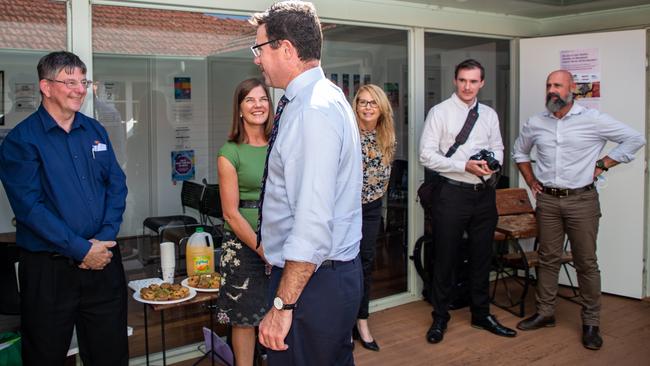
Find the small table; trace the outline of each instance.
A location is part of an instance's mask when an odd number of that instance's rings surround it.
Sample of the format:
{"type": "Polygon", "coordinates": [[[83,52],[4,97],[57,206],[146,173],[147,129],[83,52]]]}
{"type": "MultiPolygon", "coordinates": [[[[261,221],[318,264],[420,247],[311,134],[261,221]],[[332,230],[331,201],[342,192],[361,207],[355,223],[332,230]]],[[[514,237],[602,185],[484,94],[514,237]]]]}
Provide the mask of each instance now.
{"type": "Polygon", "coordinates": [[[16,243],[16,232],[6,232],[4,233],[0,233],[0,244],[11,245],[15,245],[16,243]]]}
{"type": "MultiPolygon", "coordinates": [[[[164,316],[164,311],[168,309],[182,307],[194,304],[209,302],[208,306],[211,310],[214,300],[216,300],[218,296],[218,292],[198,292],[196,296],[189,300],[173,304],[151,304],[143,303],[145,331],[145,341],[146,363],[149,366],[149,354],[148,331],[148,322],[147,309],[148,307],[155,311],[160,312],[161,320],[161,339],[162,343],[163,365],[166,365],[165,329],[164,316]]],[[[214,328],[213,314],[210,310],[210,330],[214,328]]],[[[214,361],[212,358],[212,363],[214,366],[214,361]]]]}

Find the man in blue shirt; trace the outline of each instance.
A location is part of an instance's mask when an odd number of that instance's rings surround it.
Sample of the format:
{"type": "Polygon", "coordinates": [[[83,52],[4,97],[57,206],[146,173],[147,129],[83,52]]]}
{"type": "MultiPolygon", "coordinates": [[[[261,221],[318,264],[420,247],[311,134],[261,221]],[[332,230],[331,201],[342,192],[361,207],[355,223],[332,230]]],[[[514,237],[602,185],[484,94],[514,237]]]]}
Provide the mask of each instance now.
{"type": "Polygon", "coordinates": [[[270,282],[270,296],[274,303],[260,325],[259,335],[261,343],[270,349],[268,356],[269,365],[353,365],[351,335],[361,298],[362,272],[358,256],[362,218],[361,203],[362,169],[360,138],[352,109],[340,89],[326,79],[320,65],[322,34],[319,21],[312,3],[293,1],[275,3],[266,12],[253,15],[251,22],[257,26],[256,45],[252,47],[256,63],[262,71],[268,85],[285,90],[285,95],[278,104],[274,130],[278,133],[271,136],[266,177],[262,192],[261,238],[266,259],[273,267],[270,282]]]}
{"type": "Polygon", "coordinates": [[[0,177],[15,215],[17,244],[21,248],[19,272],[21,300],[22,357],[24,365],[55,365],[64,363],[75,325],[82,361],[88,365],[128,365],[128,347],[126,327],[126,284],[119,250],[115,241],[122,220],[127,192],[125,176],[117,162],[105,129],[95,120],[79,113],[92,81],[86,79],[86,66],[76,55],[61,50],[42,57],[37,66],[42,103],[38,110],[15,127],[7,136],[0,147],[0,177]]]}

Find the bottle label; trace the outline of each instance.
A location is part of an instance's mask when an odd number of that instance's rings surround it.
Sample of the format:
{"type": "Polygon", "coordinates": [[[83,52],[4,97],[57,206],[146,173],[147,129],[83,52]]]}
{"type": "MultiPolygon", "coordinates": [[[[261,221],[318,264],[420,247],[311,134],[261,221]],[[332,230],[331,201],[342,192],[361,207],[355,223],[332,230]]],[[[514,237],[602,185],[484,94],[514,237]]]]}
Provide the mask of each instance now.
{"type": "Polygon", "coordinates": [[[195,256],[193,261],[195,273],[209,273],[209,256],[195,256]]]}

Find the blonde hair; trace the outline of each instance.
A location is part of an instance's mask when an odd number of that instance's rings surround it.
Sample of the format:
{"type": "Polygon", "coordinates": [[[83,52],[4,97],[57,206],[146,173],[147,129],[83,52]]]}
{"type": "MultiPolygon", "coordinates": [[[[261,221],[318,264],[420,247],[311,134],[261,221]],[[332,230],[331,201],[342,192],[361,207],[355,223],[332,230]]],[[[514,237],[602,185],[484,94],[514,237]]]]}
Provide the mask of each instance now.
{"type": "Polygon", "coordinates": [[[382,89],[376,85],[372,84],[367,84],[360,87],[355,96],[353,101],[353,105],[358,126],[360,130],[358,110],[358,105],[359,95],[364,91],[368,92],[377,103],[380,115],[376,125],[377,135],[377,142],[379,149],[382,154],[382,163],[388,165],[392,162],[394,155],[396,146],[396,142],[392,107],[386,95],[382,89]]]}

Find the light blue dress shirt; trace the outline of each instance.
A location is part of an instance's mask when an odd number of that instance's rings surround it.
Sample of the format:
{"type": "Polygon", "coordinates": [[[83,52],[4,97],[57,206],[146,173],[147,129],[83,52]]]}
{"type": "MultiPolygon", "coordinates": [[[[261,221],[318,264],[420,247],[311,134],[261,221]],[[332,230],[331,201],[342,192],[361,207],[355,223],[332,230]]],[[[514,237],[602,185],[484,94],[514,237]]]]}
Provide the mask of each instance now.
{"type": "Polygon", "coordinates": [[[278,135],[269,156],[267,181],[263,209],[262,238],[265,255],[270,264],[283,268],[286,260],[313,263],[318,267],[325,260],[350,261],[358,256],[362,222],[361,199],[362,177],[362,159],[359,133],[351,107],[339,88],[326,79],[321,68],[317,67],[304,72],[290,82],[284,94],[289,100],[281,116],[278,135]]]}
{"type": "Polygon", "coordinates": [[[532,116],[523,126],[513,148],[513,158],[518,163],[531,161],[530,152],[536,146],[537,155],[533,170],[538,181],[544,186],[573,189],[592,184],[595,164],[608,140],[619,144],[607,154],[612,159],[621,163],[626,163],[633,160],[637,151],[646,144],[642,135],[628,126],[606,114],[594,109],[588,109],[574,102],[573,108],[560,120],[548,111],[532,116]]]}

